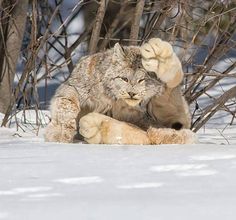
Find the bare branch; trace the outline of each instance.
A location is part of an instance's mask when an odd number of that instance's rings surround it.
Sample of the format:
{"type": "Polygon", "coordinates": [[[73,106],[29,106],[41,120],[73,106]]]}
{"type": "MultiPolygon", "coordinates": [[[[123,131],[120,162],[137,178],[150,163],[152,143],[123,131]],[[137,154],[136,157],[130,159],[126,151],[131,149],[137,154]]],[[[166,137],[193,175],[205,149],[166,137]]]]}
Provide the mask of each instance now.
{"type": "Polygon", "coordinates": [[[30,71],[32,70],[34,66],[35,56],[37,56],[40,50],[46,41],[48,37],[49,29],[50,26],[59,9],[60,5],[58,5],[55,9],[55,10],[50,19],[48,23],[48,27],[46,30],[44,35],[40,41],[40,43],[37,42],[37,46],[34,51],[35,52],[31,54],[30,57],[27,62],[23,73],[22,74],[14,93],[9,93],[11,94],[10,103],[6,111],[6,113],[2,122],[2,126],[6,126],[13,107],[16,101],[16,99],[19,95],[23,84],[24,84],[25,80],[28,79],[30,71]]]}
{"type": "Polygon", "coordinates": [[[28,5],[28,0],[19,0],[17,4],[13,5],[9,5],[9,1],[3,1],[1,5],[7,7],[12,6],[11,11],[6,11],[7,20],[5,24],[0,17],[0,26],[1,32],[0,34],[2,38],[3,47],[0,46],[1,59],[0,64],[1,62],[0,71],[0,95],[1,93],[0,100],[0,112],[6,113],[7,109],[10,104],[12,89],[12,84],[14,79],[17,62],[19,55],[21,47],[25,26],[26,19],[27,15],[28,5]]]}
{"type": "Polygon", "coordinates": [[[236,86],[234,86],[234,87],[225,92],[225,93],[215,100],[215,101],[212,105],[208,106],[200,116],[195,122],[192,127],[193,131],[195,132],[199,130],[216,112],[225,104],[228,100],[236,97],[236,86]]]}
{"type": "Polygon", "coordinates": [[[102,50],[106,48],[108,43],[109,43],[110,37],[111,39],[113,32],[114,34],[114,31],[117,27],[121,19],[125,14],[126,13],[128,12],[126,11],[125,10],[128,5],[128,3],[126,0],[121,6],[119,11],[116,16],[109,28],[100,47],[101,51],[102,50]]]}
{"type": "Polygon", "coordinates": [[[134,18],[131,28],[130,36],[131,42],[130,40],[130,45],[137,45],[137,43],[139,32],[140,21],[142,16],[143,11],[145,2],[145,0],[139,0],[139,1],[136,6],[134,18]]]}
{"type": "Polygon", "coordinates": [[[101,28],[105,13],[108,2],[108,0],[101,0],[100,3],[100,5],[98,9],[96,17],[94,26],[91,37],[89,45],[89,54],[92,54],[96,52],[97,50],[97,46],[99,39],[100,32],[101,28]]]}

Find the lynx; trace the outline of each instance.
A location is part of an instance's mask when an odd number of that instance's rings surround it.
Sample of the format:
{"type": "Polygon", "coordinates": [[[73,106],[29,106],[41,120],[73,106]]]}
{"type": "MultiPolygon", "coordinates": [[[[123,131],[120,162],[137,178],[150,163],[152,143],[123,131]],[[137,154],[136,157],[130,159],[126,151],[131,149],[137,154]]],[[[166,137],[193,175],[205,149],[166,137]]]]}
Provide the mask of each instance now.
{"type": "Polygon", "coordinates": [[[190,124],[190,116],[188,106],[181,92],[180,84],[183,77],[182,67],[180,62],[169,43],[157,38],[153,38],[140,47],[136,46],[121,47],[118,43],[112,49],[82,58],[75,68],[70,78],[58,88],[51,102],[51,121],[47,127],[45,135],[45,141],[64,142],[75,142],[79,139],[83,138],[87,143],[121,144],[157,144],[180,143],[191,143],[195,142],[194,134],[189,130],[190,124]]]}

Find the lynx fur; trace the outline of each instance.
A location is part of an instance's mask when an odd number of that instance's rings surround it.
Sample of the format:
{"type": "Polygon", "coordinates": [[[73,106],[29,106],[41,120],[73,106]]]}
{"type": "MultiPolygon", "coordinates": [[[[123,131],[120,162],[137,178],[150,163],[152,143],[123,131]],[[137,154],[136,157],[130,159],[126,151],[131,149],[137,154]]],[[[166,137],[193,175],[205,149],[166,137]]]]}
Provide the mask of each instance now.
{"type": "Polygon", "coordinates": [[[190,116],[188,106],[181,92],[180,84],[183,78],[182,66],[180,62],[169,43],[157,38],[153,38],[140,47],[134,46],[122,47],[117,43],[112,49],[82,58],[77,65],[69,79],[58,88],[51,102],[51,121],[46,129],[45,140],[47,141],[72,143],[77,141],[81,136],[89,143],[118,144],[164,144],[179,143],[183,144],[195,142],[195,135],[189,130],[190,124],[190,116]]]}

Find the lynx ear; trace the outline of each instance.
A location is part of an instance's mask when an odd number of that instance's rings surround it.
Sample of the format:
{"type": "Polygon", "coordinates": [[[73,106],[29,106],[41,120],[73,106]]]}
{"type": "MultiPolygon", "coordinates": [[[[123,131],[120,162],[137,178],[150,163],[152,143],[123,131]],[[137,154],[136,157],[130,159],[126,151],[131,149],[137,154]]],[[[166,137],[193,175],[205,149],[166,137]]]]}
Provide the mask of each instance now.
{"type": "Polygon", "coordinates": [[[123,48],[121,47],[119,43],[117,43],[114,45],[113,52],[112,62],[119,62],[124,61],[125,57],[125,53],[123,48]]]}

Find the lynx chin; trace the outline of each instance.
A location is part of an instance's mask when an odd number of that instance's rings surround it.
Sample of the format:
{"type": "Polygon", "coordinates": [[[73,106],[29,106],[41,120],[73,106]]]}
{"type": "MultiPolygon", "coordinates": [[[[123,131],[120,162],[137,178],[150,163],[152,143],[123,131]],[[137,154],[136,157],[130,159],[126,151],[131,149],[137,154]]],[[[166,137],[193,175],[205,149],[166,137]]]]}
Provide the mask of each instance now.
{"type": "Polygon", "coordinates": [[[180,84],[183,78],[183,73],[181,63],[169,43],[155,37],[140,47],[136,46],[121,47],[118,43],[111,49],[82,58],[67,81],[60,85],[51,101],[51,121],[46,128],[45,141],[72,143],[82,139],[88,143],[105,144],[166,144],[177,143],[184,144],[196,142],[195,134],[189,130],[190,126],[190,115],[187,103],[181,92],[180,84]]]}

